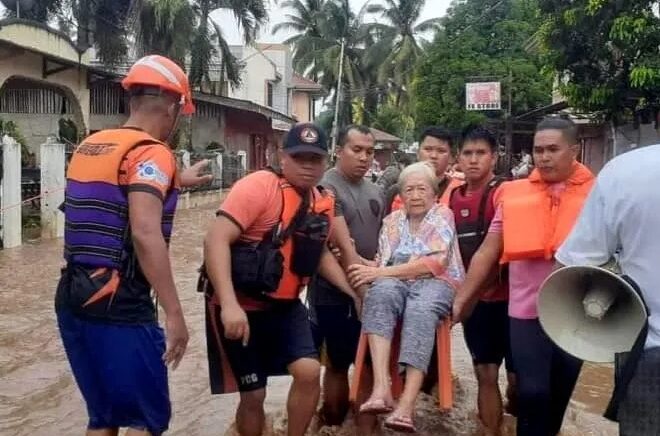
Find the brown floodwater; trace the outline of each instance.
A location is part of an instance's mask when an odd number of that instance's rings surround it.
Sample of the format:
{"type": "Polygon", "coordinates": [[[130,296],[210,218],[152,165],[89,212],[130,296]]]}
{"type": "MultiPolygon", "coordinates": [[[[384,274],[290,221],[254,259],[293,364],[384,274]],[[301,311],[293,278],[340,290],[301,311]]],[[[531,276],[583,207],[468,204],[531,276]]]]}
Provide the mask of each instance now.
{"type": "MultiPolygon", "coordinates": [[[[86,415],[83,402],[70,372],[56,327],[53,305],[54,291],[61,265],[61,240],[30,244],[16,249],[0,251],[0,436],[29,436],[82,435],[86,424],[86,415]]],[[[213,211],[211,207],[178,212],[171,251],[176,281],[190,331],[190,342],[187,354],[179,368],[169,375],[174,414],[168,434],[192,436],[233,434],[231,427],[237,399],[235,395],[211,397],[208,385],[202,297],[195,291],[196,270],[201,260],[201,240],[213,211]]],[[[421,397],[418,409],[417,423],[421,435],[473,435],[477,431],[475,398],[476,386],[460,330],[453,331],[453,370],[456,383],[455,408],[449,413],[441,414],[436,410],[434,400],[429,397],[421,397]]],[[[607,366],[585,366],[565,420],[563,436],[616,435],[615,426],[600,417],[610,395],[612,383],[612,369],[607,366]]],[[[285,403],[289,380],[285,377],[271,379],[266,406],[270,423],[269,434],[285,435],[285,403]]],[[[309,433],[337,436],[355,434],[348,422],[343,428],[324,428],[309,433]]],[[[514,435],[514,419],[507,418],[505,423],[507,435],[514,435]]]]}

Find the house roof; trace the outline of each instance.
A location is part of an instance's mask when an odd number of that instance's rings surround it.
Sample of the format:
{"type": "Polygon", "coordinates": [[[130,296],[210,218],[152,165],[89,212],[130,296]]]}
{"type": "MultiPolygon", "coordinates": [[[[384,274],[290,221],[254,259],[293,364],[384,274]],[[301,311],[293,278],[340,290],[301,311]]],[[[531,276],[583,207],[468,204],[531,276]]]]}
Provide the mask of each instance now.
{"type": "Polygon", "coordinates": [[[205,102],[247,111],[255,112],[278,121],[292,124],[296,122],[294,119],[282,113],[264,106],[259,105],[250,101],[231,98],[223,96],[208,94],[200,92],[193,92],[193,99],[205,102]]]}
{"type": "Polygon", "coordinates": [[[301,90],[319,91],[323,89],[322,85],[321,85],[310,79],[304,77],[296,73],[293,73],[291,81],[291,88],[301,90]]]}
{"type": "Polygon", "coordinates": [[[370,130],[373,135],[374,135],[376,142],[380,142],[399,143],[403,140],[393,135],[383,131],[371,127],[370,130]]]}

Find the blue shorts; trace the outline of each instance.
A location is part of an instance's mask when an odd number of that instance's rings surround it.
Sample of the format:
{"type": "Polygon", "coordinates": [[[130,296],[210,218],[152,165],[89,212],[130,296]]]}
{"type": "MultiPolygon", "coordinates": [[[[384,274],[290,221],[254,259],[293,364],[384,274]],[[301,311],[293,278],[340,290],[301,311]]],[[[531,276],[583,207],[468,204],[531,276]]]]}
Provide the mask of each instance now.
{"type": "Polygon", "coordinates": [[[58,310],[57,317],[62,341],[76,381],[86,403],[89,417],[88,429],[101,429],[127,427],[139,430],[146,430],[156,436],[167,430],[171,414],[166,367],[162,359],[165,348],[165,338],[163,330],[155,323],[129,325],[104,323],[81,318],[66,310],[58,310]]]}

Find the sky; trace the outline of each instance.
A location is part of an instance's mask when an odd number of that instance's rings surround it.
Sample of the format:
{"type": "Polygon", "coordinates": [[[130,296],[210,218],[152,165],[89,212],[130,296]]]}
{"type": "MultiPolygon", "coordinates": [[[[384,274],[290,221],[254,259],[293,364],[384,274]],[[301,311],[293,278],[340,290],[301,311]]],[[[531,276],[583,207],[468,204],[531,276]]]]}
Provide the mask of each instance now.
{"type": "MultiPolygon", "coordinates": [[[[281,7],[282,0],[279,1],[280,5],[275,5],[274,0],[269,0],[269,22],[266,29],[263,30],[258,38],[259,42],[274,43],[281,42],[291,35],[280,31],[277,35],[271,35],[271,28],[276,24],[284,20],[287,10],[281,7]]],[[[226,38],[231,45],[236,45],[241,43],[242,39],[241,34],[235,20],[229,11],[218,11],[213,14],[213,18],[221,25],[226,38]]],[[[422,12],[421,21],[431,18],[444,16],[446,10],[451,2],[451,0],[427,0],[422,12]]],[[[349,0],[351,7],[355,12],[360,10],[365,3],[369,2],[373,4],[378,4],[381,0],[349,0]]]]}
{"type": "MultiPolygon", "coordinates": [[[[272,35],[271,28],[276,24],[284,20],[287,10],[282,8],[281,3],[285,0],[279,0],[279,5],[275,5],[274,0],[267,0],[269,11],[269,22],[258,38],[259,42],[268,42],[279,43],[286,39],[291,35],[284,32],[280,32],[276,35],[272,35]]],[[[242,43],[242,38],[240,30],[232,14],[228,11],[224,10],[220,10],[211,15],[220,25],[230,45],[238,45],[242,43]]],[[[419,21],[443,16],[452,0],[427,0],[419,21]]],[[[357,12],[362,8],[365,3],[371,3],[375,4],[382,3],[381,0],[349,0],[352,9],[357,12]]],[[[4,7],[0,3],[0,13],[4,12],[4,7]]]]}

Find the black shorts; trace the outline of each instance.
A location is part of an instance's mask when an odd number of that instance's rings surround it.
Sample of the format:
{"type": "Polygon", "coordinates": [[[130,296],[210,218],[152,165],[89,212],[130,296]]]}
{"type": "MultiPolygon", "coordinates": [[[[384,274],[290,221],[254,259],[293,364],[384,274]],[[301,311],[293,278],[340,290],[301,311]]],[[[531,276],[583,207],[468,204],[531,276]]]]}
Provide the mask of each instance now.
{"type": "Polygon", "coordinates": [[[299,300],[288,303],[279,303],[266,310],[247,312],[250,329],[250,337],[248,345],[244,347],[241,340],[230,340],[225,338],[220,315],[220,306],[207,302],[206,315],[207,342],[211,390],[212,394],[251,391],[267,387],[267,377],[288,374],[288,365],[302,358],[311,358],[318,359],[318,353],[313,339],[307,310],[299,300]]]}
{"type": "Polygon", "coordinates": [[[348,370],[355,359],[362,326],[356,315],[353,303],[343,305],[321,305],[313,306],[311,310],[313,314],[312,329],[316,345],[319,350],[325,345],[326,354],[329,361],[328,364],[334,369],[340,371],[348,370]]]}
{"type": "Polygon", "coordinates": [[[463,323],[464,334],[467,346],[471,354],[474,364],[495,364],[500,365],[504,359],[507,371],[513,372],[509,333],[508,301],[486,302],[481,301],[476,306],[470,318],[463,323]]]}

